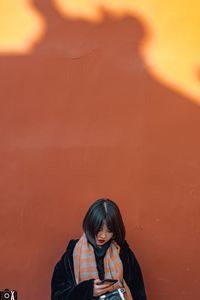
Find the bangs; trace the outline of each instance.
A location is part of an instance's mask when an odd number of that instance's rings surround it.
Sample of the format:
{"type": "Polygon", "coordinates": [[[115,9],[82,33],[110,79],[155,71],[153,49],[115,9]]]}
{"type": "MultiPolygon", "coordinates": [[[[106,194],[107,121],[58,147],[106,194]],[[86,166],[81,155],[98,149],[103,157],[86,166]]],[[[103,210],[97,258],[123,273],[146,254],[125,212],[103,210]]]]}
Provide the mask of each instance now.
{"type": "Polygon", "coordinates": [[[97,226],[94,226],[94,233],[96,237],[97,234],[100,230],[104,224],[106,225],[109,230],[110,230],[113,234],[115,230],[111,217],[108,215],[107,215],[103,218],[98,218],[100,219],[95,221],[96,224],[93,224],[97,226]]]}
{"type": "Polygon", "coordinates": [[[104,222],[107,226],[109,230],[113,233],[114,233],[115,229],[113,222],[113,221],[110,215],[107,214],[105,220],[104,218],[104,222]]]}
{"type": "Polygon", "coordinates": [[[94,237],[95,237],[100,230],[104,223],[108,223],[106,221],[106,217],[102,215],[98,215],[93,221],[91,220],[92,221],[91,232],[92,232],[94,237]]]}

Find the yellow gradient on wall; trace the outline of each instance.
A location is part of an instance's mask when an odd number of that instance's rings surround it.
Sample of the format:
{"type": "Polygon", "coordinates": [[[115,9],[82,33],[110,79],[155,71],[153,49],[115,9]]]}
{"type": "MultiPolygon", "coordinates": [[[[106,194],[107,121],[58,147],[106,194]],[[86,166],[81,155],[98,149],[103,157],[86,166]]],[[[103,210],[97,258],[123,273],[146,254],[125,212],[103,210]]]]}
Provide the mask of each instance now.
{"type": "MultiPolygon", "coordinates": [[[[173,89],[189,97],[197,103],[200,103],[200,82],[199,78],[200,70],[200,1],[196,0],[187,1],[175,0],[113,0],[49,0],[49,4],[52,2],[59,13],[67,18],[81,18],[91,22],[101,22],[104,11],[116,16],[132,15],[137,17],[143,26],[147,27],[147,32],[151,32],[151,36],[146,38],[141,49],[141,54],[151,75],[168,87],[173,89]]],[[[46,30],[45,16],[43,16],[31,0],[0,0],[0,55],[9,54],[29,54],[37,43],[41,42],[46,30]]]]}
{"type": "Polygon", "coordinates": [[[200,69],[200,1],[196,0],[187,1],[173,0],[166,0],[162,1],[158,0],[91,0],[54,0],[58,10],[67,17],[76,18],[81,18],[95,22],[101,22],[103,10],[119,15],[124,15],[129,14],[145,20],[145,25],[148,24],[148,32],[151,31],[151,39],[146,39],[147,43],[143,45],[142,54],[150,73],[160,81],[167,86],[172,88],[179,92],[192,98],[196,103],[200,103],[200,81],[198,77],[200,69]]]}
{"type": "Polygon", "coordinates": [[[0,55],[4,53],[9,54],[14,54],[18,53],[21,54],[25,54],[30,53],[34,44],[41,39],[44,33],[45,29],[45,22],[43,17],[36,9],[30,0],[0,0],[0,55]]]}

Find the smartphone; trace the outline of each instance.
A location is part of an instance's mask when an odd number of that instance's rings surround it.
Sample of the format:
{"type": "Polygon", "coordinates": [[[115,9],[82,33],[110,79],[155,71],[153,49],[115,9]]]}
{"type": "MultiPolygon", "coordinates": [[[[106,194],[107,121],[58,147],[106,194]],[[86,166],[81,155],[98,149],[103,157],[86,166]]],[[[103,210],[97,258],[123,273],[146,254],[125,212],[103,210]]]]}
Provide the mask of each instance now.
{"type": "Polygon", "coordinates": [[[97,285],[108,284],[108,283],[113,284],[117,282],[119,280],[113,279],[106,279],[102,280],[99,284],[98,282],[97,285]]]}

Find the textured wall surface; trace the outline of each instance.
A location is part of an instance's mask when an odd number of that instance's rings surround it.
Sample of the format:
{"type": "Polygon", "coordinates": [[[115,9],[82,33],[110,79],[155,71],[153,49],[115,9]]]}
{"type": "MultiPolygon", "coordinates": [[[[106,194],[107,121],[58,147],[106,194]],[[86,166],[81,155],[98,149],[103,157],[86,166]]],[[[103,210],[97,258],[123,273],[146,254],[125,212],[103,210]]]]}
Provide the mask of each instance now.
{"type": "MultiPolygon", "coordinates": [[[[200,125],[200,109],[195,92],[192,99],[184,90],[180,92],[153,76],[141,50],[143,42],[148,35],[148,29],[139,17],[127,13],[115,18],[109,11],[104,11],[98,23],[85,18],[71,18],[61,14],[49,0],[31,2],[32,13],[37,10],[38,16],[35,20],[35,31],[38,35],[29,45],[29,52],[23,52],[14,40],[10,45],[15,51],[4,50],[0,55],[0,204],[0,247],[1,251],[0,260],[1,271],[0,278],[0,290],[7,288],[16,289],[21,300],[50,299],[50,282],[54,265],[63,253],[70,238],[78,238],[81,234],[81,223],[88,206],[99,197],[108,197],[116,201],[121,209],[127,229],[127,240],[136,254],[142,269],[149,300],[185,300],[198,299],[200,295],[199,285],[200,218],[200,141],[199,137],[200,125]]],[[[26,27],[26,22],[22,22],[21,31],[26,27]]]]}

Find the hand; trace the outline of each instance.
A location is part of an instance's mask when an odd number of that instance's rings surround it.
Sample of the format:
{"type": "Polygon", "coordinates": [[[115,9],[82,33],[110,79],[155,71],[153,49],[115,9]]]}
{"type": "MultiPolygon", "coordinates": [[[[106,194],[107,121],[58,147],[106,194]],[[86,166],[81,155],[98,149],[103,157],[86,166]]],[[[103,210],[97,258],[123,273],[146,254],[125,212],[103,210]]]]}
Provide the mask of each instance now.
{"type": "Polygon", "coordinates": [[[96,283],[100,283],[102,281],[98,279],[95,279],[94,282],[93,296],[96,297],[98,297],[108,292],[111,292],[113,289],[113,284],[111,283],[107,283],[99,285],[96,283]]]}

